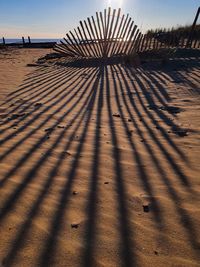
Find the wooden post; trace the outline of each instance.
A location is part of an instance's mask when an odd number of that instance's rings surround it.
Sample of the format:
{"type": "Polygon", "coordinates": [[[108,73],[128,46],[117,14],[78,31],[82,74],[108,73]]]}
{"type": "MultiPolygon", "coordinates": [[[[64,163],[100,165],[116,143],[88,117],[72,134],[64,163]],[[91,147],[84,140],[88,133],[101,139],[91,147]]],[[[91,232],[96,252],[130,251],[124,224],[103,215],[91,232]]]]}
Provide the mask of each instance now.
{"type": "Polygon", "coordinates": [[[193,48],[197,48],[197,40],[198,42],[197,38],[196,38],[193,43],[193,48]]]}
{"type": "Polygon", "coordinates": [[[138,25],[135,25],[132,30],[131,35],[130,36],[128,41],[127,39],[127,43],[124,51],[124,54],[129,54],[128,51],[130,51],[130,47],[133,41],[135,32],[136,32],[137,26],[138,25]]]}
{"type": "Polygon", "coordinates": [[[144,43],[146,36],[147,35],[143,35],[143,38],[141,44],[141,48],[140,49],[142,53],[144,48],[144,43]]]}
{"type": "Polygon", "coordinates": [[[109,33],[110,19],[111,13],[111,9],[109,6],[108,10],[108,14],[106,16],[106,10],[104,10],[105,27],[106,32],[105,39],[104,54],[105,57],[107,57],[107,48],[109,41],[109,33]]]}
{"type": "Polygon", "coordinates": [[[180,45],[182,48],[184,45],[184,37],[182,35],[180,45]]]}
{"type": "Polygon", "coordinates": [[[138,43],[137,53],[138,52],[142,51],[141,50],[141,45],[143,37],[142,33],[140,33],[140,37],[138,43]]]}
{"type": "Polygon", "coordinates": [[[135,43],[134,52],[136,52],[136,54],[139,50],[138,47],[139,49],[139,45],[141,37],[142,34],[139,32],[139,28],[138,31],[138,33],[137,38],[135,43]]]}
{"type": "Polygon", "coordinates": [[[176,38],[176,47],[179,47],[180,45],[180,41],[181,37],[180,33],[177,33],[176,38]]]}
{"type": "Polygon", "coordinates": [[[100,56],[102,56],[103,52],[102,53],[103,50],[102,49],[100,37],[98,31],[98,29],[93,16],[92,15],[92,20],[94,28],[94,29],[96,36],[95,38],[97,39],[97,43],[98,49],[100,52],[100,56]]]}
{"type": "Polygon", "coordinates": [[[104,19],[103,16],[102,12],[100,12],[100,16],[103,32],[103,57],[105,57],[105,52],[106,38],[106,8],[104,11],[104,19]]]}
{"type": "Polygon", "coordinates": [[[95,35],[95,31],[92,26],[92,24],[89,17],[88,19],[87,17],[89,27],[88,27],[90,32],[92,36],[93,42],[94,40],[94,45],[95,51],[97,55],[98,58],[100,56],[101,58],[101,49],[99,47],[97,37],[95,35]]]}
{"type": "Polygon", "coordinates": [[[116,54],[120,54],[122,50],[120,49],[122,48],[125,41],[125,39],[127,32],[129,28],[129,26],[131,22],[131,18],[129,18],[128,22],[125,27],[121,29],[123,30],[121,37],[120,35],[121,39],[121,42],[120,40],[119,45],[116,51],[115,50],[116,54]]]}
{"type": "MultiPolygon", "coordinates": [[[[118,29],[116,36],[116,41],[113,46],[110,54],[112,55],[110,56],[114,55],[116,48],[118,45],[118,40],[120,37],[122,27],[123,28],[122,24],[123,26],[123,23],[125,16],[123,15],[119,26],[118,29]]],[[[128,19],[128,14],[127,17],[125,21],[128,19]]]]}
{"type": "Polygon", "coordinates": [[[91,56],[91,52],[92,53],[88,47],[87,42],[87,40],[84,40],[84,38],[79,27],[77,28],[80,36],[84,45],[85,49],[86,51],[87,49],[87,55],[90,56],[91,56]]]}
{"type": "Polygon", "coordinates": [[[106,33],[105,25],[103,20],[103,16],[102,12],[98,13],[100,14],[100,20],[102,28],[102,40],[103,54],[102,54],[104,58],[105,44],[105,33],[106,35],[105,31],[106,33]]]}
{"type": "Polygon", "coordinates": [[[74,56],[74,52],[69,52],[71,51],[67,50],[65,46],[62,42],[61,40],[61,44],[62,43],[64,47],[63,47],[60,45],[56,44],[54,48],[54,50],[63,54],[65,54],[69,56],[73,56],[72,57],[74,56]]]}
{"type": "Polygon", "coordinates": [[[176,36],[175,30],[172,34],[172,48],[176,47],[175,46],[175,42],[176,36]]]}
{"type": "MultiPolygon", "coordinates": [[[[139,32],[139,29],[137,29],[133,40],[130,48],[129,49],[128,54],[134,54],[135,52],[137,40],[139,32]]],[[[136,26],[137,28],[137,25],[136,26]]]]}
{"type": "Polygon", "coordinates": [[[113,33],[112,35],[113,31],[113,25],[115,17],[116,9],[113,10],[112,19],[110,25],[110,29],[107,30],[109,30],[108,33],[108,41],[106,49],[106,53],[108,57],[109,56],[110,44],[111,46],[113,39],[112,41],[113,33]]]}
{"type": "Polygon", "coordinates": [[[155,51],[156,47],[156,39],[154,35],[153,40],[153,48],[155,51]]]}
{"type": "Polygon", "coordinates": [[[198,40],[198,43],[197,48],[200,48],[200,40],[198,40]]]}
{"type": "Polygon", "coordinates": [[[192,43],[193,39],[193,36],[197,21],[200,14],[200,7],[199,7],[196,14],[192,27],[190,33],[187,43],[186,47],[190,47],[192,43]]]}
{"type": "Polygon", "coordinates": [[[98,12],[96,12],[97,24],[98,25],[100,41],[99,40],[101,47],[101,55],[103,55],[103,45],[104,47],[103,40],[103,27],[101,30],[101,26],[98,12]]]}
{"type": "Polygon", "coordinates": [[[29,35],[28,37],[28,41],[30,45],[31,44],[31,40],[29,35]]]}
{"type": "Polygon", "coordinates": [[[63,42],[61,40],[61,42],[67,50],[68,51],[73,53],[78,56],[79,56],[79,52],[77,55],[77,52],[72,46],[70,42],[65,38],[63,38],[64,40],[68,45],[68,46],[63,42]]]}
{"type": "Polygon", "coordinates": [[[103,47],[104,47],[105,33],[105,27],[103,19],[103,15],[101,11],[99,14],[100,14],[100,18],[102,29],[102,33],[103,47]]]}
{"type": "MultiPolygon", "coordinates": [[[[163,42],[159,41],[159,48],[158,46],[159,50],[162,46],[162,43],[163,42]]],[[[169,47],[168,46],[168,45],[165,41],[165,48],[169,47]]]]}
{"type": "Polygon", "coordinates": [[[80,56],[84,56],[84,54],[81,48],[81,45],[80,47],[74,35],[70,30],[69,33],[70,33],[72,38],[72,42],[76,49],[76,51],[79,51],[80,55],[80,56]]]}
{"type": "Polygon", "coordinates": [[[95,51],[94,51],[92,46],[88,39],[83,25],[82,21],[80,21],[81,28],[83,32],[85,40],[88,45],[88,49],[91,56],[95,56],[96,58],[95,54],[95,51]]]}
{"type": "Polygon", "coordinates": [[[87,51],[84,44],[82,45],[80,37],[77,31],[76,30],[75,28],[74,31],[76,35],[79,45],[80,49],[81,50],[83,55],[86,57],[88,56],[87,51]]]}
{"type": "Polygon", "coordinates": [[[168,48],[172,47],[173,39],[173,32],[172,31],[170,32],[169,41],[168,48]]]}
{"type": "Polygon", "coordinates": [[[95,46],[94,44],[93,46],[93,40],[91,31],[88,25],[87,24],[87,23],[84,19],[84,23],[88,34],[90,39],[89,44],[90,42],[90,46],[92,50],[95,57],[98,58],[98,52],[95,46]]]}
{"type": "Polygon", "coordinates": [[[162,44],[161,42],[161,47],[165,48],[166,50],[167,46],[167,42],[166,39],[167,37],[165,32],[165,41],[164,39],[162,44]]]}
{"type": "Polygon", "coordinates": [[[113,35],[112,33],[110,44],[108,48],[108,55],[111,55],[111,51],[112,47],[114,47],[115,42],[114,39],[116,35],[116,31],[118,24],[120,16],[121,10],[119,7],[118,11],[117,18],[115,22],[115,25],[113,31],[113,35]]]}
{"type": "Polygon", "coordinates": [[[23,46],[25,44],[25,40],[23,36],[22,38],[22,40],[23,46]]]}
{"type": "Polygon", "coordinates": [[[129,45],[129,44],[133,37],[135,32],[134,28],[138,26],[135,25],[134,27],[134,22],[132,21],[131,25],[130,25],[126,36],[123,44],[121,48],[121,52],[119,53],[126,54],[127,48],[129,45]]]}
{"type": "MultiPolygon", "coordinates": [[[[158,50],[159,44],[159,42],[157,38],[156,39],[156,50],[158,50]]],[[[165,43],[165,47],[166,49],[166,45],[165,43]]]]}
{"type": "Polygon", "coordinates": [[[76,53],[79,57],[80,55],[81,54],[79,49],[77,48],[75,44],[72,40],[69,34],[67,32],[66,37],[67,35],[67,39],[65,39],[65,42],[68,38],[68,41],[73,49],[75,49],[73,50],[77,52],[76,53]]]}
{"type": "Polygon", "coordinates": [[[148,36],[147,45],[147,50],[150,50],[151,44],[151,36],[148,36]]]}

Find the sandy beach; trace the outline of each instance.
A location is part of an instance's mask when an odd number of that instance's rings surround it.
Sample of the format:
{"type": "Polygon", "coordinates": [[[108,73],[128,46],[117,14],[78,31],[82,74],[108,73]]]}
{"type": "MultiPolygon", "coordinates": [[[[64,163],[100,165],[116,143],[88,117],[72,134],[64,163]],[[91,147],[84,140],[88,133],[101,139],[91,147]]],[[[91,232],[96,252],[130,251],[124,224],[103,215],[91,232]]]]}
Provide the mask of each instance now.
{"type": "Polygon", "coordinates": [[[157,267],[170,266],[193,267],[200,266],[200,131],[200,71],[199,58],[182,58],[174,59],[164,66],[155,62],[141,64],[138,68],[123,63],[113,64],[67,65],[64,59],[41,60],[39,65],[34,63],[40,58],[53,51],[49,49],[12,49],[0,51],[0,266],[31,267],[122,267],[157,267]]]}

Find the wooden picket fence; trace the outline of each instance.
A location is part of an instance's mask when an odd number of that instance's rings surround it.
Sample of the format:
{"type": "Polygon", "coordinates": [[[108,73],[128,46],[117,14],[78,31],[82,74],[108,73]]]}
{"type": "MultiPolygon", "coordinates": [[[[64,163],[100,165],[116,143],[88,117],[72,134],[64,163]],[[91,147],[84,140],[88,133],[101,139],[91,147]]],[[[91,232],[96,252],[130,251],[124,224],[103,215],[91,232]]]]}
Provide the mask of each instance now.
{"type": "MultiPolygon", "coordinates": [[[[54,48],[54,50],[67,56],[78,57],[107,58],[117,56],[132,55],[135,53],[154,49],[180,47],[187,47],[187,38],[184,36],[178,36],[171,32],[166,33],[162,36],[152,36],[142,34],[128,13],[127,15],[121,14],[121,9],[115,10],[109,8],[104,10],[104,12],[96,12],[96,16],[88,17],[87,20],[81,21],[78,28],[68,32],[59,45],[58,43],[54,48]]],[[[200,40],[194,40],[189,46],[193,48],[200,48],[200,40]]]]}
{"type": "Polygon", "coordinates": [[[87,20],[81,21],[79,26],[75,29],[66,34],[66,38],[63,39],[59,45],[56,45],[54,49],[59,52],[70,56],[91,57],[99,58],[104,57],[112,57],[118,55],[127,54],[133,54],[137,49],[139,43],[138,43],[142,35],[132,19],[127,13],[127,15],[121,14],[121,9],[115,10],[117,9],[112,10],[109,7],[107,11],[106,8],[103,13],[101,12],[96,12],[96,17],[87,18],[87,20]]]}
{"type": "Polygon", "coordinates": [[[140,52],[148,50],[155,50],[163,48],[187,48],[200,49],[200,39],[196,39],[192,40],[192,41],[188,47],[188,38],[179,34],[176,34],[172,32],[167,32],[169,33],[163,33],[163,37],[161,39],[158,35],[158,37],[154,37],[146,35],[142,35],[140,41],[139,39],[139,44],[137,50],[137,52],[140,52]]]}

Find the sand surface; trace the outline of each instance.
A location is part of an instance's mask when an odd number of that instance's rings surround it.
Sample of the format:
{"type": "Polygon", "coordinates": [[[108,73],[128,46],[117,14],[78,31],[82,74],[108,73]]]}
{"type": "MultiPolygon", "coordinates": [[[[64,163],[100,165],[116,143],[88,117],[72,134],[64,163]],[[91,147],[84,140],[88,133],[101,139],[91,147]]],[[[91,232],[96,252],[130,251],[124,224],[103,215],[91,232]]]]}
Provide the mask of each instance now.
{"type": "Polygon", "coordinates": [[[43,66],[33,67],[28,66],[50,50],[16,49],[9,52],[0,52],[0,214],[0,266],[33,267],[78,267],[108,267],[193,266],[200,266],[200,135],[200,69],[197,59],[182,59],[172,62],[166,68],[150,64],[137,69],[123,65],[77,66],[66,66],[63,61],[47,63],[43,66]]]}

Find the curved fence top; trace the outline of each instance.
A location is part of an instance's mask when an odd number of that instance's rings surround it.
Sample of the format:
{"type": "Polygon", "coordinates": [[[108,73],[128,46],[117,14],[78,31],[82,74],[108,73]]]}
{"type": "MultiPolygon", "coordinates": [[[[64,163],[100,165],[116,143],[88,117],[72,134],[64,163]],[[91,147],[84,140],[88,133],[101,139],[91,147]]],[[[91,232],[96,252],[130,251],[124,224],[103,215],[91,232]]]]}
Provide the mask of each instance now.
{"type": "Polygon", "coordinates": [[[135,52],[140,41],[142,37],[142,35],[132,19],[127,13],[127,15],[121,14],[121,9],[113,9],[109,8],[104,10],[104,12],[96,12],[96,15],[83,21],[80,21],[79,26],[73,31],[69,31],[63,39],[60,44],[55,46],[56,51],[66,55],[66,56],[79,57],[105,58],[120,55],[129,55],[135,52]]]}

